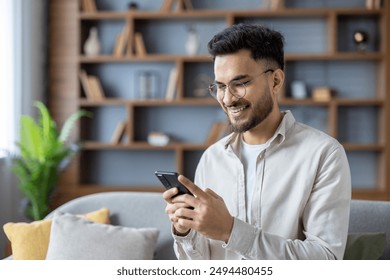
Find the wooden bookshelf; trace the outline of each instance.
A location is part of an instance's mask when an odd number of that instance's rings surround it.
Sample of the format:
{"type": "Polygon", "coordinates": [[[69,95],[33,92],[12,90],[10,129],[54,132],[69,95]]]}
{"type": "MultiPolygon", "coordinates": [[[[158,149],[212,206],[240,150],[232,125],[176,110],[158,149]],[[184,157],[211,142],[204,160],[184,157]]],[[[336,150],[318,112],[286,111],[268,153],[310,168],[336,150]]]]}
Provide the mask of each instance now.
{"type": "MultiPolygon", "coordinates": [[[[286,51],[287,82],[291,81],[288,76],[297,77],[301,71],[311,67],[327,73],[341,65],[354,70],[355,64],[375,71],[375,80],[362,96],[345,96],[340,93],[328,101],[317,101],[312,98],[292,99],[287,85],[280,99],[280,104],[289,108],[311,108],[311,113],[321,112],[325,115],[324,130],[340,140],[348,153],[352,154],[352,167],[367,156],[369,164],[375,164],[378,170],[374,181],[367,185],[358,183],[353,190],[353,198],[384,200],[390,200],[390,150],[387,143],[390,138],[390,110],[389,91],[390,85],[389,62],[390,44],[387,32],[390,28],[390,5],[384,0],[384,7],[369,10],[364,7],[324,7],[310,8],[300,7],[300,0],[291,1],[294,7],[285,7],[273,10],[254,8],[226,9],[222,1],[219,9],[197,8],[169,12],[160,11],[160,7],[147,11],[101,10],[98,5],[96,12],[81,12],[79,0],[50,0],[50,56],[49,106],[56,120],[61,124],[69,114],[80,108],[85,108],[96,112],[113,110],[122,112],[128,123],[127,142],[113,143],[97,139],[91,139],[91,131],[102,129],[107,125],[83,123],[73,136],[84,141],[82,152],[62,176],[58,201],[62,201],[89,193],[111,190],[133,190],[162,191],[157,182],[143,183],[128,181],[128,183],[90,182],[85,178],[84,173],[90,173],[88,162],[100,157],[112,160],[111,154],[120,153],[150,156],[153,163],[155,154],[164,158],[168,152],[171,167],[177,171],[191,177],[198,158],[207,147],[204,143],[210,130],[203,130],[203,141],[174,141],[163,148],[148,145],[145,135],[151,128],[148,119],[162,119],[163,112],[178,112],[175,120],[183,118],[187,109],[196,108],[200,110],[219,111],[218,103],[210,97],[196,97],[191,94],[188,84],[193,80],[194,71],[202,72],[206,68],[212,74],[212,62],[205,51],[190,57],[181,51],[171,53],[153,48],[161,43],[150,43],[150,34],[144,32],[153,28],[157,23],[163,25],[173,22],[184,29],[190,23],[207,21],[224,26],[245,21],[262,21],[279,24],[286,22],[299,24],[308,22],[322,25],[326,31],[319,38],[323,48],[319,51],[298,50],[286,51]],[[167,101],[162,97],[154,99],[140,100],[118,91],[130,89],[136,93],[133,85],[114,88],[113,84],[128,83],[128,79],[111,81],[105,69],[122,68],[130,71],[141,66],[145,68],[170,67],[160,70],[165,85],[169,68],[178,67],[177,93],[173,101],[167,101]],[[113,48],[93,57],[85,56],[81,51],[88,29],[96,25],[103,31],[100,40],[108,40],[114,48],[116,36],[122,31],[125,24],[129,24],[128,42],[134,42],[136,32],[141,32],[146,52],[140,56],[131,49],[119,56],[113,55],[113,48]],[[350,48],[341,38],[348,38],[351,27],[365,24],[373,27],[379,43],[364,52],[358,52],[350,48]],[[377,128],[373,136],[375,140],[367,142],[340,134],[349,129],[360,130],[349,120],[343,120],[350,110],[365,119],[366,110],[377,128]],[[105,90],[105,98],[101,100],[92,100],[84,97],[77,73],[84,68],[98,77],[105,90]],[[104,33],[105,26],[117,26],[117,34],[104,33]]],[[[194,128],[179,125],[182,138],[194,128]]],[[[345,84],[352,84],[365,77],[346,77],[345,84]]],[[[327,80],[323,78],[326,86],[339,85],[333,76],[327,80]]],[[[110,134],[119,120],[115,119],[106,133],[110,134]]],[[[185,39],[175,35],[178,44],[185,39]]],[[[163,124],[163,128],[170,129],[170,124],[163,124]]],[[[214,122],[219,120],[210,120],[209,127],[214,122]]],[[[283,33],[289,34],[287,28],[283,33]]],[[[161,91],[165,92],[164,85],[161,91]]]]}

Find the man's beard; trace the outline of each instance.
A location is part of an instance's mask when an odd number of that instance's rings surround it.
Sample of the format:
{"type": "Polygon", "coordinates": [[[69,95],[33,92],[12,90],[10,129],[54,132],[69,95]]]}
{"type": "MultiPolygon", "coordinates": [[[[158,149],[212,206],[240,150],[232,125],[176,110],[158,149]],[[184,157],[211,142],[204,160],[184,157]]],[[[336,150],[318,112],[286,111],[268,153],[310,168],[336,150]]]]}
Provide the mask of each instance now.
{"type": "MultiPolygon", "coordinates": [[[[230,127],[232,132],[243,133],[255,127],[265,120],[269,115],[272,112],[274,103],[268,91],[263,95],[265,96],[255,104],[249,108],[244,110],[251,110],[251,114],[248,120],[244,122],[240,123],[239,119],[238,117],[238,122],[235,122],[230,119],[229,114],[228,116],[230,127]]],[[[235,106],[239,106],[247,103],[246,100],[241,99],[233,105],[235,106]]]]}

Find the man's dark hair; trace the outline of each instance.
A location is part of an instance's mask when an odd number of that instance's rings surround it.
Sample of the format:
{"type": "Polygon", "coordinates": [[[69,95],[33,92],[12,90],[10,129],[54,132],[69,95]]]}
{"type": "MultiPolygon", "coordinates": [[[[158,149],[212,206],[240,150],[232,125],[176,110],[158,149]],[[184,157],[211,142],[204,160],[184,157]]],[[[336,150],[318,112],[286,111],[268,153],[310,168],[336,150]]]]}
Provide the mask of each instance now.
{"type": "Polygon", "coordinates": [[[278,32],[261,25],[240,23],[227,28],[215,35],[208,43],[208,50],[214,60],[217,55],[231,54],[237,52],[242,49],[246,49],[251,50],[252,58],[256,60],[261,59],[269,60],[277,63],[280,69],[284,70],[284,38],[282,34],[278,32]]]}

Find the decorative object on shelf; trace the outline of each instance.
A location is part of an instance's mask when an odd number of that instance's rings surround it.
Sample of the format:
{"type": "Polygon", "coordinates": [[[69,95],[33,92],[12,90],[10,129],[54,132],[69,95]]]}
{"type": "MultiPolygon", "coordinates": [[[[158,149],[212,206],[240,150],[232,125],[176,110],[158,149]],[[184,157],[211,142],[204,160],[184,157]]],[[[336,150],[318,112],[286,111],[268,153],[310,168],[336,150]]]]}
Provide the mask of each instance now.
{"type": "Polygon", "coordinates": [[[194,9],[193,8],[191,1],[192,0],[164,0],[164,1],[161,7],[160,11],[165,12],[170,12],[174,6],[176,9],[176,11],[190,10],[194,9]]]}
{"type": "Polygon", "coordinates": [[[92,27],[89,32],[89,35],[85,42],[84,47],[83,49],[85,54],[88,56],[95,56],[100,54],[100,44],[98,36],[98,31],[96,27],[92,27]]]}
{"type": "Polygon", "coordinates": [[[134,2],[130,2],[128,5],[128,9],[132,11],[138,10],[138,3],[134,2]]]}
{"type": "Polygon", "coordinates": [[[127,126],[127,122],[125,121],[119,121],[117,125],[111,138],[111,143],[114,144],[119,144],[124,136],[126,131],[127,126]]]}
{"type": "Polygon", "coordinates": [[[212,78],[208,75],[204,74],[200,74],[196,76],[194,82],[194,88],[193,93],[194,97],[209,97],[209,92],[208,88],[211,83],[213,82],[213,78],[212,78]]]}
{"type": "Polygon", "coordinates": [[[291,97],[297,99],[303,99],[307,98],[307,93],[306,84],[302,81],[300,81],[296,80],[291,83],[291,97]]]}
{"type": "Polygon", "coordinates": [[[185,45],[186,53],[189,55],[193,55],[197,54],[200,46],[200,40],[199,35],[195,28],[192,26],[190,26],[187,31],[187,37],[185,45]]]}
{"type": "Polygon", "coordinates": [[[40,113],[40,118],[37,123],[32,117],[23,115],[20,120],[20,140],[17,144],[20,148],[20,155],[14,158],[12,170],[19,180],[18,186],[21,191],[28,199],[29,203],[26,209],[26,215],[34,220],[41,220],[49,213],[50,207],[50,198],[57,185],[60,173],[69,163],[71,158],[79,149],[78,145],[66,143],[75,122],[80,118],[84,116],[90,116],[90,113],[84,110],[80,110],[71,115],[65,122],[60,132],[58,130],[54,121],[45,105],[37,101],[35,105],[40,113]]]}
{"type": "Polygon", "coordinates": [[[159,76],[158,72],[149,70],[147,71],[140,71],[137,73],[138,83],[137,82],[138,89],[135,90],[139,92],[140,99],[156,99],[159,93],[159,76]]]}
{"type": "Polygon", "coordinates": [[[165,146],[169,144],[170,140],[169,134],[168,136],[167,134],[160,132],[151,132],[148,134],[147,141],[148,143],[153,146],[165,146]]]}
{"type": "Polygon", "coordinates": [[[353,38],[354,42],[356,45],[358,51],[366,51],[368,39],[368,34],[366,31],[358,30],[353,33],[353,38]]]}
{"type": "Polygon", "coordinates": [[[332,89],[328,87],[315,87],[312,91],[312,98],[317,101],[330,101],[335,94],[335,91],[332,89]]]}

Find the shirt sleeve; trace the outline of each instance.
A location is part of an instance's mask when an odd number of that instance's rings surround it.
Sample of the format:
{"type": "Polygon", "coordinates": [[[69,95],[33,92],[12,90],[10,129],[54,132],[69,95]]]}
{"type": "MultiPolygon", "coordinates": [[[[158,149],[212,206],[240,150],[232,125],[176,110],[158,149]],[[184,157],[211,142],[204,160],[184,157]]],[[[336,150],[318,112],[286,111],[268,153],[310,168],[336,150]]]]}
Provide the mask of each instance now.
{"type": "Polygon", "coordinates": [[[195,231],[191,230],[188,235],[184,236],[180,236],[176,235],[172,232],[174,240],[174,250],[176,255],[179,260],[205,260],[210,259],[209,248],[207,239],[203,236],[199,234],[195,231]]]}

